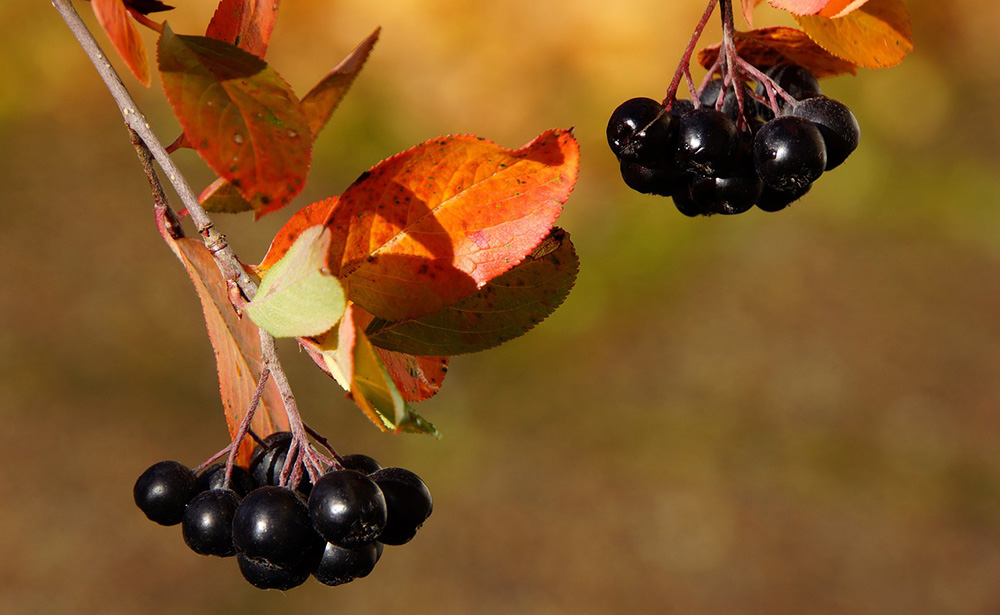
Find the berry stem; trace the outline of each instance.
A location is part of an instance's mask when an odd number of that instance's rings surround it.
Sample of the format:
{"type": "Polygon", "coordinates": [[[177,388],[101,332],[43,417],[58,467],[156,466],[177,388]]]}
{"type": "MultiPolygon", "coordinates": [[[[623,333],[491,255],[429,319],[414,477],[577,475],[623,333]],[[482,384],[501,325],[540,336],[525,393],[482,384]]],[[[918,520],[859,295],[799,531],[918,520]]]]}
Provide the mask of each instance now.
{"type": "MultiPolygon", "coordinates": [[[[666,111],[670,110],[676,98],[676,93],[682,78],[687,73],[690,82],[694,82],[690,78],[690,62],[698,41],[704,29],[707,25],[718,1],[720,0],[709,0],[705,10],[695,29],[669,86],[665,97],[662,103],[666,111]]],[[[692,96],[696,97],[693,91],[692,96]]]]}

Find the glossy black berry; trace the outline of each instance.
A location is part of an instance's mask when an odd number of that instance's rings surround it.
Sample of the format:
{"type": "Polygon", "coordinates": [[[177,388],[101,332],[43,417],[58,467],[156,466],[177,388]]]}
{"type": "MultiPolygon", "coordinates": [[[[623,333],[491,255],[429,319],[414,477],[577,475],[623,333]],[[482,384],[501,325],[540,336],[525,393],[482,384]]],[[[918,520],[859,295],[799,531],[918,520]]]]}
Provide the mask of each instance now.
{"type": "MultiPolygon", "coordinates": [[[[718,99],[723,87],[723,80],[717,78],[708,82],[699,96],[699,100],[703,106],[710,108],[717,108],[718,99]]],[[[736,97],[736,92],[732,87],[728,87],[725,92],[721,109],[724,114],[735,120],[739,114],[739,103],[736,97]]],[[[757,101],[750,97],[749,92],[744,85],[743,101],[745,118],[753,118],[759,114],[757,101]]]]}
{"type": "Polygon", "coordinates": [[[329,586],[341,585],[366,576],[373,570],[381,555],[384,548],[381,543],[371,543],[354,548],[345,548],[327,542],[324,552],[316,569],[313,574],[318,581],[329,586]]]}
{"type": "Polygon", "coordinates": [[[374,458],[363,454],[350,454],[341,457],[340,461],[343,468],[346,469],[356,470],[365,474],[370,474],[378,470],[382,467],[374,458]]]}
{"type": "Polygon", "coordinates": [[[251,559],[262,561],[281,567],[293,569],[301,565],[315,547],[323,542],[314,530],[307,506],[295,492],[285,488],[274,486],[264,486],[253,491],[240,502],[233,521],[233,540],[238,552],[251,559]]]}
{"type": "MultiPolygon", "coordinates": [[[[796,100],[800,100],[821,94],[821,88],[819,82],[812,73],[803,67],[794,64],[782,63],[771,67],[764,73],[769,77],[782,89],[784,90],[796,100]]],[[[764,86],[758,83],[756,93],[766,99],[767,95],[764,86]]],[[[784,107],[788,102],[778,94],[777,98],[780,108],[784,107]]]]}
{"type": "Polygon", "coordinates": [[[693,101],[689,99],[676,99],[671,106],[669,113],[672,118],[676,119],[695,109],[693,101]]]}
{"type": "Polygon", "coordinates": [[[681,117],[677,129],[677,142],[676,159],[682,169],[708,176],[725,174],[733,165],[737,138],[735,121],[721,112],[710,108],[702,107],[690,112],[681,117]]]}
{"type": "Polygon", "coordinates": [[[751,172],[723,178],[697,177],[691,181],[690,190],[691,197],[701,210],[711,213],[730,215],[742,213],[750,209],[755,204],[761,193],[763,184],[757,175],[751,172]]]}
{"type": "Polygon", "coordinates": [[[228,489],[211,489],[198,494],[192,499],[185,510],[182,522],[182,533],[185,543],[195,552],[204,555],[212,555],[224,557],[235,555],[236,551],[232,537],[233,520],[241,498],[233,491],[228,489]]]}
{"type": "Polygon", "coordinates": [[[636,162],[647,163],[668,159],[670,155],[671,118],[659,103],[649,98],[633,98],[619,105],[612,114],[607,125],[607,137],[610,148],[617,158],[636,162]]]}
{"type": "MultiPolygon", "coordinates": [[[[279,485],[281,476],[292,440],[292,434],[288,432],[275,432],[264,439],[262,444],[257,446],[251,456],[249,467],[250,473],[257,486],[279,485]]],[[[307,495],[312,486],[307,475],[303,475],[296,489],[307,495]]]]}
{"type": "Polygon", "coordinates": [[[684,215],[690,217],[695,217],[712,213],[704,209],[693,199],[691,195],[689,182],[686,181],[672,196],[673,203],[678,211],[684,215]]]}
{"type": "Polygon", "coordinates": [[[354,470],[334,470],[321,476],[312,490],[308,504],[314,527],[326,541],[342,547],[350,548],[373,542],[386,525],[387,515],[386,501],[380,488],[368,475],[354,470]]]}
{"type": "Polygon", "coordinates": [[[400,545],[410,541],[424,522],[433,512],[433,501],[430,493],[423,481],[414,473],[403,468],[389,467],[373,473],[371,477],[380,488],[385,498],[387,513],[387,522],[378,540],[384,544],[393,545],[400,545]]]}
{"type": "Polygon", "coordinates": [[[780,191],[765,185],[758,199],[756,204],[759,209],[769,212],[775,212],[783,209],[806,194],[811,188],[811,184],[791,191],[780,191]]]}
{"type": "Polygon", "coordinates": [[[194,474],[189,468],[175,461],[162,461],[155,464],[142,473],[135,483],[133,491],[134,501],[150,520],[163,525],[175,525],[181,522],[186,505],[198,493],[197,482],[194,474]]]}
{"type": "Polygon", "coordinates": [[[285,591],[301,585],[309,578],[311,571],[303,566],[289,568],[250,558],[242,554],[238,554],[237,561],[242,575],[250,584],[260,589],[273,589],[285,591]]]}
{"type": "Polygon", "coordinates": [[[766,123],[756,135],[754,143],[754,158],[757,174],[765,184],[779,191],[792,192],[810,184],[821,176],[826,166],[826,151],[822,135],[813,123],[803,118],[788,116],[781,116],[766,123]]]}
{"type": "Polygon", "coordinates": [[[816,96],[798,102],[787,111],[788,115],[804,118],[816,125],[823,137],[827,154],[826,170],[830,170],[838,166],[857,148],[860,138],[860,127],[856,118],[847,106],[833,99],[823,96],[816,96]]]}
{"type": "MultiPolygon", "coordinates": [[[[197,481],[199,490],[204,491],[212,489],[223,489],[225,477],[225,463],[217,463],[208,467],[198,475],[197,481]]],[[[247,469],[235,464],[232,469],[231,478],[229,487],[241,498],[258,486],[253,479],[247,469]]]]}
{"type": "Polygon", "coordinates": [[[664,165],[657,167],[650,167],[637,163],[622,160],[620,164],[620,170],[624,183],[633,190],[643,194],[651,194],[663,196],[670,196],[684,183],[684,174],[675,165],[664,165]]]}

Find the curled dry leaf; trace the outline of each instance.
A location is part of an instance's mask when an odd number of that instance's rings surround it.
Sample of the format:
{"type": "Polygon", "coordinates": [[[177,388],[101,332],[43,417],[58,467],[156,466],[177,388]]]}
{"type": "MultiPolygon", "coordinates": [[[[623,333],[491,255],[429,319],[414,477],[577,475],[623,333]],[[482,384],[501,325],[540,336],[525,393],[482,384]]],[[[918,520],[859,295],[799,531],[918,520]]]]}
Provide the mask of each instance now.
{"type": "MultiPolygon", "coordinates": [[[[742,58],[761,69],[785,62],[795,63],[809,69],[818,78],[830,77],[841,74],[856,74],[856,66],[851,62],[835,56],[816,43],[803,31],[786,27],[771,27],[744,32],[736,32],[735,37],[737,51],[742,58]]],[[[697,55],[698,63],[707,68],[713,65],[719,53],[719,44],[702,49],[697,55]]]]}

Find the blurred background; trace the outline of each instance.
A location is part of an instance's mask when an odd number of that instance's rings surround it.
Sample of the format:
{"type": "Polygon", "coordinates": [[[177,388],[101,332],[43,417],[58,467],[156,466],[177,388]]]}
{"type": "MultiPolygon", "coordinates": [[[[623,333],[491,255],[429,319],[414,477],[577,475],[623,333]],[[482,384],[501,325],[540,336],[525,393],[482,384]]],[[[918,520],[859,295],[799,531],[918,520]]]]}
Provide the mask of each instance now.
{"type": "MultiPolygon", "coordinates": [[[[341,192],[358,174],[382,158],[439,134],[473,133],[514,148],[548,128],[574,126],[583,149],[582,175],[559,223],[571,232],[583,262],[577,286],[562,309],[529,335],[485,353],[455,358],[442,394],[417,408],[440,427],[444,439],[383,435],[292,345],[282,349],[306,419],[344,452],[364,452],[422,475],[435,497],[435,513],[412,544],[388,549],[371,577],[334,589],[313,582],[286,593],[256,591],[242,580],[234,561],[196,556],[184,546],[179,530],[149,523],[132,503],[131,486],[146,466],[166,458],[196,465],[227,442],[213,358],[190,281],[154,230],[148,190],[111,98],[55,11],[44,2],[0,2],[0,215],[0,468],[0,609],[5,613],[269,613],[288,612],[486,614],[720,613],[983,614],[1000,612],[1000,48],[1000,5],[982,0],[910,1],[916,50],[900,67],[827,80],[824,90],[852,107],[863,128],[862,146],[845,165],[823,177],[805,199],[784,212],[688,220],[668,200],[635,194],[624,187],[603,136],[608,115],[633,95],[661,98],[704,3],[697,1],[398,0],[390,2],[300,0],[283,5],[268,59],[302,94],[378,25],[383,34],[365,70],[320,138],[303,204],[341,192]]],[[[260,220],[222,215],[217,221],[245,261],[257,262],[292,208],[260,220]]],[[[179,133],[157,83],[148,91],[125,78],[164,142],[179,133]]],[[[202,34],[216,3],[202,0],[164,15],[178,33],[202,34]]],[[[197,190],[213,178],[195,154],[177,154],[197,190]]],[[[789,25],[787,17],[762,5],[756,25],[789,25]]],[[[702,42],[719,40],[715,23],[702,42]]]]}

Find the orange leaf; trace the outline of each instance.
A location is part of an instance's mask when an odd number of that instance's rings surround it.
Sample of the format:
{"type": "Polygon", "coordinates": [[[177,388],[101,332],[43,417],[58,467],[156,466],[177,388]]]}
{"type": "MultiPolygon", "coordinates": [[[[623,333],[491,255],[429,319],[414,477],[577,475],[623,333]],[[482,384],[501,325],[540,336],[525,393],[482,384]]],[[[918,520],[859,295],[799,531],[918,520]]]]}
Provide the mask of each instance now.
{"type": "Polygon", "coordinates": [[[96,18],[133,75],[146,87],[150,87],[150,76],[146,49],[125,5],[122,0],[92,0],[91,5],[96,18]]]}
{"type": "Polygon", "coordinates": [[[820,16],[832,19],[842,17],[866,4],[869,0],[830,0],[826,6],[818,13],[820,16]]]}
{"type": "Polygon", "coordinates": [[[806,34],[827,51],[856,65],[867,68],[880,68],[893,66],[900,63],[913,48],[910,18],[908,11],[902,0],[870,0],[859,8],[840,18],[832,19],[818,15],[794,17],[806,34]]]}
{"type": "Polygon", "coordinates": [[[375,351],[381,360],[403,399],[407,402],[418,402],[428,399],[436,394],[440,389],[447,371],[449,361],[448,357],[415,356],[374,347],[375,351]]]}
{"type": "Polygon", "coordinates": [[[378,28],[363,41],[309,92],[302,100],[302,107],[308,119],[313,137],[314,138],[325,125],[361,70],[378,39],[380,28],[378,28]]]}
{"type": "Polygon", "coordinates": [[[755,7],[764,0],[741,0],[742,10],[743,15],[748,25],[753,26],[753,12],[755,7]]]}
{"type": "MultiPolygon", "coordinates": [[[[794,63],[809,69],[818,78],[828,77],[846,73],[855,74],[857,69],[854,64],[831,54],[815,43],[803,32],[794,28],[780,27],[772,27],[743,32],[736,32],[735,37],[738,54],[755,66],[762,69],[784,62],[794,63]]],[[[701,50],[698,55],[698,61],[703,67],[707,68],[713,65],[719,53],[719,44],[701,50]]]]}
{"type": "MultiPolygon", "coordinates": [[[[252,398],[263,366],[258,329],[249,319],[240,319],[230,303],[227,286],[211,254],[201,241],[190,239],[173,240],[163,229],[162,220],[158,219],[162,234],[187,271],[200,299],[209,336],[216,358],[221,397],[231,437],[234,437],[252,398]]],[[[252,428],[261,438],[275,431],[289,429],[281,397],[273,380],[266,385],[264,394],[252,423],[252,428]]],[[[238,463],[247,464],[254,442],[248,439],[243,442],[237,459],[238,463]]]]}
{"type": "Polygon", "coordinates": [[[221,0],[207,28],[206,36],[211,38],[229,43],[261,58],[265,56],[274,25],[280,0],[221,0]]]}
{"type": "Polygon", "coordinates": [[[776,8],[787,11],[795,15],[810,15],[815,14],[822,10],[831,0],[768,0],[770,5],[776,8]]]}
{"type": "Polygon", "coordinates": [[[266,271],[284,256],[303,230],[312,226],[322,224],[338,201],[338,197],[333,197],[320,201],[318,201],[304,207],[293,215],[278,232],[273,239],[263,260],[256,268],[258,272],[266,271]]]}
{"type": "Polygon", "coordinates": [[[158,64],[167,97],[188,141],[215,172],[233,185],[246,200],[261,205],[255,212],[257,218],[287,205],[303,189],[311,158],[312,141],[308,122],[295,95],[278,74],[259,58],[224,42],[205,37],[176,35],[165,25],[158,43],[158,64]]]}
{"type": "Polygon", "coordinates": [[[579,147],[570,130],[548,131],[520,149],[511,150],[472,136],[456,136],[434,139],[388,159],[369,170],[345,191],[326,223],[333,232],[329,262],[330,269],[348,284],[349,298],[374,315],[393,322],[429,315],[475,292],[482,285],[521,262],[549,232],[576,182],[579,160],[579,147]]]}

